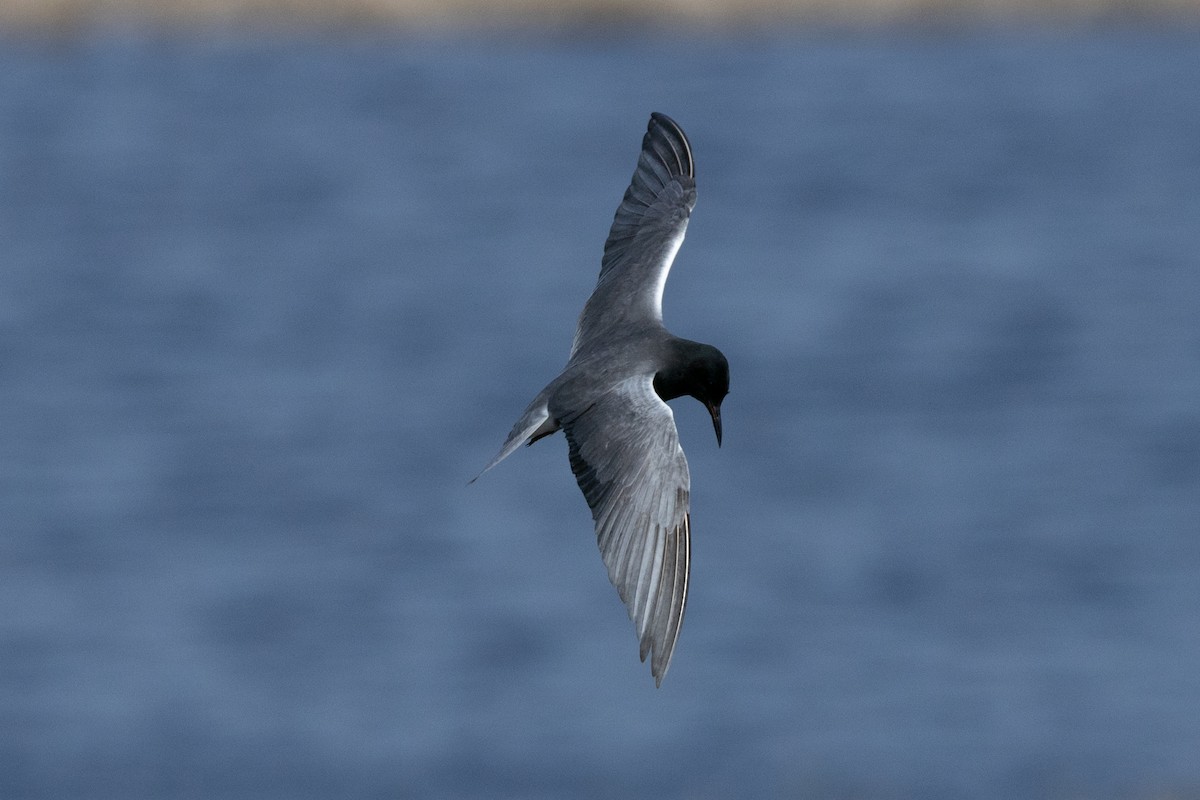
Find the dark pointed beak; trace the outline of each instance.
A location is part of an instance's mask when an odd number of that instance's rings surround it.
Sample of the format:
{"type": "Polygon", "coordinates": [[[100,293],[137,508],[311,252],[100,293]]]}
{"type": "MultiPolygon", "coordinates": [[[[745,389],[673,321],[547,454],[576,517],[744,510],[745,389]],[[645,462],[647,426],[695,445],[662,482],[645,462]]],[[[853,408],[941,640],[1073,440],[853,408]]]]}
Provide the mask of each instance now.
{"type": "Polygon", "coordinates": [[[722,427],[720,407],[721,406],[706,402],[705,405],[711,416],[713,423],[717,441],[719,447],[721,446],[722,438],[722,427]]]}

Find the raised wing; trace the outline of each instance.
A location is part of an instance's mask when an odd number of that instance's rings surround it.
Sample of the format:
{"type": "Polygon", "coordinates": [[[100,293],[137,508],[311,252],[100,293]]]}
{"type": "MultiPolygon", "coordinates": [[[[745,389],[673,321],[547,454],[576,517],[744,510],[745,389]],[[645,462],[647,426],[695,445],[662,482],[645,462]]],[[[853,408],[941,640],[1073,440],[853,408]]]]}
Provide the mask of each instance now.
{"type": "Polygon", "coordinates": [[[663,290],[671,265],[683,240],[690,214],[696,200],[694,168],[690,144],[680,127],[668,117],[656,112],[651,115],[633,178],[618,208],[606,243],[598,282],[580,317],[572,354],[593,337],[619,325],[644,320],[660,321],[663,290]]]}
{"type": "Polygon", "coordinates": [[[668,669],[683,620],[687,593],[690,557],[689,502],[690,477],[670,408],[654,393],[651,375],[623,381],[576,417],[563,421],[573,473],[592,511],[599,548],[611,580],[636,627],[643,662],[650,652],[652,673],[659,686],[668,669]]]}

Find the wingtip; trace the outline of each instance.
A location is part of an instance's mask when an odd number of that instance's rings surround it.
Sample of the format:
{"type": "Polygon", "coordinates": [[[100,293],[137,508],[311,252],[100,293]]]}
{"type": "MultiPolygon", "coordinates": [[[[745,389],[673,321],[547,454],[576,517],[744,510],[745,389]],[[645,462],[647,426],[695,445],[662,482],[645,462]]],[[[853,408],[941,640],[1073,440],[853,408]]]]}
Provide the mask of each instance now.
{"type": "Polygon", "coordinates": [[[670,117],[660,112],[651,112],[647,130],[644,146],[655,136],[656,132],[665,139],[679,162],[677,166],[680,174],[694,179],[695,171],[690,142],[680,125],[670,117]],[[681,146],[676,148],[676,144],[681,146]]]}
{"type": "Polygon", "coordinates": [[[656,122],[668,126],[681,133],[682,133],[680,126],[669,116],[661,112],[653,111],[650,116],[650,127],[652,127],[654,122],[656,122]]]}
{"type": "Polygon", "coordinates": [[[652,676],[654,677],[656,688],[661,688],[661,686],[669,669],[670,664],[669,661],[665,664],[652,664],[652,676]]]}

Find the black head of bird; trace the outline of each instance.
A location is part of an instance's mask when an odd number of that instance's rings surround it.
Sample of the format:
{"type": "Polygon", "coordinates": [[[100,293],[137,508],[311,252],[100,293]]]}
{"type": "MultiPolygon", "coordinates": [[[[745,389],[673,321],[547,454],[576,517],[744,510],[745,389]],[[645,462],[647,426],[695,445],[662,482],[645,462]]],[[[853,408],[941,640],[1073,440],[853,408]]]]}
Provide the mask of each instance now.
{"type": "Polygon", "coordinates": [[[722,440],[721,405],[729,390],[729,369],[727,360],[720,350],[710,345],[677,338],[674,343],[676,352],[668,366],[656,374],[653,385],[656,393],[665,401],[684,396],[691,396],[703,404],[710,413],[719,447],[722,440]]]}

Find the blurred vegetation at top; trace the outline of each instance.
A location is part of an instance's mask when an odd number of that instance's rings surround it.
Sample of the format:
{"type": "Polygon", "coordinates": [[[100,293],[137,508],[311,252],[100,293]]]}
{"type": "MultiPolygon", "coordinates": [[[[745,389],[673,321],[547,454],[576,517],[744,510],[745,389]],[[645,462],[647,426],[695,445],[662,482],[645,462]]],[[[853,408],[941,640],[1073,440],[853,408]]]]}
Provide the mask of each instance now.
{"type": "Polygon", "coordinates": [[[1125,21],[1173,24],[1200,22],[1200,0],[662,0],[359,0],[0,0],[0,29],[68,29],[96,25],[151,24],[171,27],[249,25],[297,27],[366,26],[383,25],[419,28],[562,27],[648,25],[697,28],[758,27],[780,23],[863,26],[900,23],[958,22],[967,24],[1074,23],[1125,21]]]}

